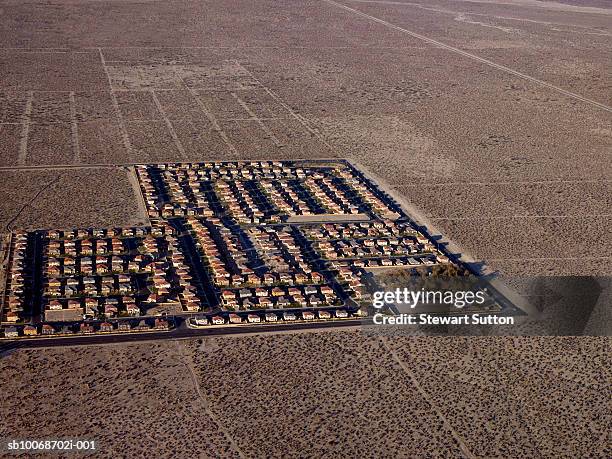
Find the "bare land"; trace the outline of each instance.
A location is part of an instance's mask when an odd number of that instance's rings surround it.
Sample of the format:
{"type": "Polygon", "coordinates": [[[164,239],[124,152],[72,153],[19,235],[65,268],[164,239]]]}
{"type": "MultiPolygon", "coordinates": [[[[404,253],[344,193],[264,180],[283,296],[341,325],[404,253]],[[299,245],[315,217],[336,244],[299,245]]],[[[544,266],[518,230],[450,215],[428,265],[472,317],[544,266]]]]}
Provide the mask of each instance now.
{"type": "Polygon", "coordinates": [[[136,346],[117,346],[91,347],[14,353],[0,361],[0,375],[5,389],[0,405],[2,413],[1,435],[26,437],[32,433],[47,438],[61,438],[71,436],[96,440],[100,447],[95,457],[131,457],[139,455],[144,451],[155,451],[155,457],[173,457],[177,450],[187,448],[190,454],[211,457],[239,457],[199,399],[197,390],[190,378],[175,343],[165,342],[161,344],[148,343],[136,346]],[[50,400],[50,405],[44,405],[44,400],[50,400]],[[15,387],[8,388],[13,380],[15,387]]]}
{"type": "Polygon", "coordinates": [[[146,216],[139,205],[141,199],[136,194],[129,177],[130,172],[127,168],[111,167],[102,169],[77,169],[22,171],[0,171],[0,194],[3,198],[0,204],[0,227],[3,232],[19,229],[132,226],[144,225],[147,221],[146,216]]]}
{"type": "Polygon", "coordinates": [[[35,430],[40,436],[97,436],[102,457],[130,456],[146,448],[154,448],[158,457],[170,457],[176,448],[219,457],[305,457],[343,457],[400,455],[406,457],[420,456],[426,450],[429,457],[609,457],[610,451],[605,439],[610,421],[607,405],[611,364],[608,338],[460,338],[404,337],[382,338],[355,331],[266,335],[184,341],[14,352],[0,360],[0,384],[11,397],[0,404],[1,435],[23,436],[35,430]],[[40,399],[54,400],[48,409],[40,406],[40,399]]]}

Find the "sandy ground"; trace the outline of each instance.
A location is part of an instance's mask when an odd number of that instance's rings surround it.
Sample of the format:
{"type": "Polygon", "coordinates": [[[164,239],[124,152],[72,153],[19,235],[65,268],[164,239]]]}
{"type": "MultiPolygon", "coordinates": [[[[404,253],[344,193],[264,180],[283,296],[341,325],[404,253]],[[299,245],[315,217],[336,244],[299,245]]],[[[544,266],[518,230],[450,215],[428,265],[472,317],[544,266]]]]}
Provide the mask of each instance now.
{"type": "Polygon", "coordinates": [[[218,457],[237,457],[237,454],[199,397],[197,388],[190,379],[186,364],[174,342],[159,344],[149,343],[136,346],[111,346],[74,348],[66,350],[35,352],[18,352],[0,360],[3,394],[1,406],[2,416],[0,431],[3,437],[28,438],[34,436],[45,438],[64,438],[68,436],[96,440],[100,447],[95,457],[133,457],[155,450],[155,457],[175,457],[176,451],[187,447],[193,456],[218,457]]]}
{"type": "Polygon", "coordinates": [[[134,226],[146,224],[146,215],[139,204],[141,200],[130,182],[130,171],[125,168],[106,168],[104,169],[76,169],[21,171],[0,171],[0,194],[3,198],[0,204],[0,231],[20,229],[68,228],[81,227],[134,226]]]}
{"type": "Polygon", "coordinates": [[[101,446],[100,457],[130,457],[152,447],[157,457],[171,457],[179,447],[188,449],[192,455],[223,457],[424,457],[485,457],[609,457],[610,450],[605,440],[611,417],[606,409],[610,375],[610,344],[608,339],[544,338],[422,338],[368,336],[359,331],[238,337],[55,350],[19,351],[0,359],[0,383],[6,396],[0,406],[1,436],[70,436],[96,437],[101,446]]]}

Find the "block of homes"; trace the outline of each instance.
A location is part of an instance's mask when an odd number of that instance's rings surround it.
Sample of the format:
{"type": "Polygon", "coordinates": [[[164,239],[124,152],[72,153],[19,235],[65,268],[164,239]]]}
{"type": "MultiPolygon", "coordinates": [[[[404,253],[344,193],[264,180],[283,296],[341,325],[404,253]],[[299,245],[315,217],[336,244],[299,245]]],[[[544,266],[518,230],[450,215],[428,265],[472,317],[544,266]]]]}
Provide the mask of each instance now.
{"type": "Polygon", "coordinates": [[[118,325],[107,321],[123,317],[144,317],[165,311],[169,315],[200,313],[213,315],[245,312],[244,319],[253,323],[270,318],[275,310],[320,310],[319,318],[328,318],[329,310],[356,310],[364,292],[365,269],[393,266],[426,269],[451,261],[410,219],[396,202],[349,162],[339,161],[270,161],[146,164],[134,166],[150,222],[147,227],[64,229],[14,233],[11,237],[1,319],[4,324],[103,320],[105,332],[118,325]]]}

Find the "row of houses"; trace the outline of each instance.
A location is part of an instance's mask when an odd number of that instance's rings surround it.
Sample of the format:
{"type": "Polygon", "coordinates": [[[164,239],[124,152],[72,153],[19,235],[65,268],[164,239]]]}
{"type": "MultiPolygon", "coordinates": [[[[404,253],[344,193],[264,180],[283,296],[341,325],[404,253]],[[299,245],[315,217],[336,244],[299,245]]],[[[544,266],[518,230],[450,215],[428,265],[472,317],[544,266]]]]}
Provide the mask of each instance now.
{"type": "Polygon", "coordinates": [[[93,238],[98,240],[105,239],[135,237],[141,237],[150,232],[150,228],[144,227],[123,227],[119,228],[86,228],[59,230],[50,230],[46,232],[46,236],[51,240],[76,240],[93,238]]]}
{"type": "MultiPolygon", "coordinates": [[[[95,298],[96,297],[89,297],[73,299],[51,299],[45,304],[46,318],[49,320],[54,317],[55,311],[76,310],[76,317],[94,318],[103,315],[108,318],[116,317],[121,312],[131,316],[139,316],[142,312],[138,303],[144,302],[135,297],[127,296],[115,296],[95,298]]],[[[147,296],[143,301],[146,302],[147,296]]]]}
{"type": "Polygon", "coordinates": [[[313,226],[305,226],[301,228],[306,237],[311,240],[325,240],[329,241],[347,239],[365,239],[390,238],[411,237],[416,239],[420,243],[426,243],[428,240],[420,233],[407,221],[396,222],[384,219],[365,222],[345,223],[329,223],[313,226]]]}
{"type": "Polygon", "coordinates": [[[347,193],[347,188],[334,182],[333,178],[327,177],[318,179],[311,177],[303,182],[304,188],[308,190],[317,201],[325,210],[326,213],[335,214],[356,214],[360,212],[361,203],[347,193]]]}
{"type": "MultiPolygon", "coordinates": [[[[226,213],[236,220],[240,224],[257,223],[268,221],[265,208],[255,201],[253,193],[246,189],[244,182],[240,181],[228,181],[220,180],[214,182],[214,190],[220,202],[224,206],[226,213]]],[[[276,216],[276,221],[280,222],[280,216],[276,216]]]]}
{"type": "Polygon", "coordinates": [[[313,268],[304,256],[305,249],[292,232],[291,227],[267,226],[251,227],[248,232],[248,236],[251,242],[256,249],[260,259],[264,262],[269,275],[277,277],[281,283],[288,283],[293,282],[299,284],[313,281],[322,282],[322,277],[319,273],[312,274],[313,268]],[[286,279],[289,274],[294,279],[286,279]],[[320,280],[313,280],[314,276],[320,280]]]}
{"type": "Polygon", "coordinates": [[[71,239],[51,239],[45,247],[45,254],[51,257],[64,256],[71,257],[101,255],[119,255],[129,253],[130,249],[126,238],[120,239],[115,237],[108,239],[94,239],[90,238],[77,240],[71,239]]]}
{"type": "Polygon", "coordinates": [[[3,290],[4,300],[1,311],[2,321],[12,323],[16,322],[23,318],[25,302],[25,290],[26,278],[28,274],[26,271],[26,260],[28,245],[27,233],[18,232],[12,234],[8,251],[8,263],[6,272],[5,285],[3,290]]]}
{"type": "Polygon", "coordinates": [[[416,243],[410,239],[406,238],[403,240],[394,239],[390,240],[383,239],[375,240],[371,239],[367,240],[333,241],[335,242],[318,242],[315,247],[321,258],[327,259],[348,258],[359,258],[363,259],[374,258],[378,258],[399,257],[433,252],[436,249],[430,244],[420,244],[416,243]]]}
{"type": "Polygon", "coordinates": [[[301,194],[295,182],[284,180],[260,180],[258,184],[269,201],[280,213],[291,215],[312,215],[317,213],[314,205],[315,201],[307,199],[305,195],[301,194]]]}
{"type": "Polygon", "coordinates": [[[98,256],[94,257],[86,256],[74,258],[72,257],[47,257],[45,264],[45,276],[50,277],[94,276],[102,276],[110,274],[134,274],[146,272],[150,270],[149,264],[150,260],[145,259],[143,255],[129,256],[124,256],[114,255],[112,256],[98,256]]]}
{"type": "Polygon", "coordinates": [[[14,326],[5,328],[4,335],[7,338],[16,338],[20,336],[63,336],[79,334],[109,333],[137,331],[166,331],[171,328],[170,323],[165,318],[156,318],[151,322],[144,320],[140,320],[136,325],[126,320],[115,322],[103,322],[99,323],[83,322],[77,325],[69,325],[59,326],[51,324],[43,324],[39,326],[31,325],[26,325],[23,327],[18,327],[14,326]]]}
{"type": "Polygon", "coordinates": [[[209,181],[222,179],[227,180],[256,180],[264,178],[287,179],[304,179],[312,169],[301,167],[288,162],[272,161],[247,161],[245,162],[216,162],[194,163],[173,163],[154,165],[141,165],[135,166],[140,175],[146,173],[160,174],[168,171],[180,176],[195,180],[205,180],[209,181]]]}
{"type": "Polygon", "coordinates": [[[115,275],[51,278],[44,279],[43,289],[44,287],[43,296],[51,298],[67,298],[85,296],[96,296],[101,297],[113,295],[129,295],[137,292],[137,285],[135,281],[135,275],[131,274],[115,274],[115,275]]]}
{"type": "Polygon", "coordinates": [[[228,289],[222,290],[220,296],[222,307],[233,310],[266,309],[276,308],[280,309],[294,307],[300,307],[332,305],[337,304],[339,300],[333,289],[328,285],[309,285],[305,286],[296,286],[284,287],[228,289]]]}
{"type": "Polygon", "coordinates": [[[347,168],[336,170],[337,176],[343,179],[348,186],[360,197],[362,201],[369,205],[372,211],[381,217],[395,219],[400,216],[397,212],[375,194],[361,177],[355,174],[354,170],[347,168]]]}
{"type": "Polygon", "coordinates": [[[331,312],[326,310],[312,311],[308,310],[300,311],[285,311],[280,315],[274,312],[267,312],[264,314],[260,314],[252,312],[245,315],[244,314],[230,313],[227,317],[220,315],[209,317],[194,318],[193,323],[200,326],[205,325],[215,325],[251,323],[272,322],[277,322],[281,320],[289,322],[299,320],[316,320],[314,319],[327,320],[334,317],[344,319],[349,317],[349,313],[343,309],[336,309],[331,312]]]}

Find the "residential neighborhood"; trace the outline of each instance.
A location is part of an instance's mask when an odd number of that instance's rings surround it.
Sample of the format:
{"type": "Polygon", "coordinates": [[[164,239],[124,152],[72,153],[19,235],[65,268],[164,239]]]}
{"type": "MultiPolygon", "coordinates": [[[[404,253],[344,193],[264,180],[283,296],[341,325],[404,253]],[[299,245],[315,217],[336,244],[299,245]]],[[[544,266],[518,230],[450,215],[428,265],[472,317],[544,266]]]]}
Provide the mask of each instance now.
{"type": "MultiPolygon", "coordinates": [[[[147,227],[55,229],[12,234],[1,321],[8,326],[23,325],[22,335],[53,335],[61,332],[63,324],[79,324],[78,333],[124,331],[128,328],[121,319],[131,318],[192,316],[206,314],[206,324],[229,324],[341,318],[360,309],[364,299],[366,271],[381,267],[425,268],[452,262],[403,212],[399,205],[355,167],[344,161],[254,161],[137,165],[134,169],[150,221],[147,227]]],[[[146,330],[144,324],[134,324],[129,330],[146,330]]]]}

